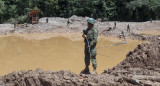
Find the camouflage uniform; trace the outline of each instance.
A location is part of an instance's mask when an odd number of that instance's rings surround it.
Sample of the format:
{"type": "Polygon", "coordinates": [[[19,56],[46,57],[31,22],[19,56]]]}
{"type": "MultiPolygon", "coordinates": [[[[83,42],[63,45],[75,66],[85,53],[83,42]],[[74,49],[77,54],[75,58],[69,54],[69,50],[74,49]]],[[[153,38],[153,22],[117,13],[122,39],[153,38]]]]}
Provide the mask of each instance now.
{"type": "MultiPolygon", "coordinates": [[[[97,66],[96,57],[96,47],[98,34],[98,30],[96,28],[88,29],[90,28],[86,29],[86,30],[83,35],[87,35],[87,36],[89,43],[90,47],[91,45],[91,50],[90,48],[91,52],[91,61],[93,65],[93,67],[95,70],[97,66]]],[[[88,45],[86,38],[84,41],[85,43],[85,65],[88,66],[90,65],[90,57],[88,45]]]]}

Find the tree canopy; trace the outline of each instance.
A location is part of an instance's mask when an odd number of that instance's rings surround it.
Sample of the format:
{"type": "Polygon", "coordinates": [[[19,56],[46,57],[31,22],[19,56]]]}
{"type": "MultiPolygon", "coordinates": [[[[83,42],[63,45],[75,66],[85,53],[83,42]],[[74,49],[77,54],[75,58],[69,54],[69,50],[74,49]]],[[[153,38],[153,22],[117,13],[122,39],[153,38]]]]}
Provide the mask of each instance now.
{"type": "Polygon", "coordinates": [[[26,19],[27,12],[28,12],[32,9],[39,9],[41,12],[40,17],[46,17],[44,16],[51,17],[63,17],[67,18],[72,16],[73,15],[82,16],[86,16],[96,18],[102,18],[103,21],[108,20],[115,21],[113,20],[124,21],[146,21],[152,19],[160,19],[160,0],[0,0],[0,23],[9,22],[19,20],[24,20],[25,17],[26,19]]]}

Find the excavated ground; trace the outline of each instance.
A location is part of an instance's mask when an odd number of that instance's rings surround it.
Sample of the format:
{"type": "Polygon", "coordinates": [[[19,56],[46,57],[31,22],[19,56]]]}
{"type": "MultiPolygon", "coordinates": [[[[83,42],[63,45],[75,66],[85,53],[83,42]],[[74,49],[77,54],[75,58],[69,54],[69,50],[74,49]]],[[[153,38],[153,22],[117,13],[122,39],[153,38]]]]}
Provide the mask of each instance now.
{"type": "MultiPolygon", "coordinates": [[[[135,23],[137,22],[117,22],[117,26],[116,29],[112,29],[109,31],[110,26],[112,28],[114,24],[114,22],[100,22],[96,21],[96,26],[97,26],[99,30],[99,34],[105,35],[106,36],[110,36],[110,35],[114,36],[119,37],[121,31],[124,31],[125,35],[129,38],[141,40],[146,40],[152,42],[150,43],[144,43],[137,46],[134,50],[129,52],[126,56],[126,59],[116,66],[110,69],[106,69],[102,74],[92,75],[87,75],[83,74],[79,75],[71,72],[62,70],[63,71],[44,71],[41,69],[32,70],[24,71],[16,71],[4,76],[0,77],[0,86],[56,86],[54,85],[63,86],[87,86],[85,85],[92,86],[159,86],[160,84],[160,78],[157,76],[160,76],[160,42],[159,33],[152,37],[152,34],[148,33],[141,32],[141,31],[150,30],[155,30],[156,32],[160,30],[160,22],[158,21],[153,21],[153,23],[147,22],[135,23]],[[126,28],[128,24],[130,24],[131,30],[132,31],[127,33],[126,28]]],[[[62,33],[66,32],[69,33],[73,33],[82,31],[85,27],[85,22],[87,18],[88,17],[84,18],[74,16],[70,18],[71,22],[71,24],[67,26],[67,23],[66,23],[68,19],[58,18],[49,18],[49,23],[45,25],[45,18],[40,19],[40,24],[34,25],[28,25],[28,27],[19,27],[15,30],[14,30],[12,25],[0,25],[0,33],[3,35],[13,34],[38,33],[58,33],[56,32],[62,33]]]]}
{"type": "Polygon", "coordinates": [[[88,85],[89,86],[109,86],[107,85],[114,86],[159,86],[160,84],[160,78],[156,76],[160,76],[160,45],[160,41],[158,40],[155,42],[142,44],[138,45],[136,49],[132,51],[127,54],[126,59],[116,66],[111,69],[103,70],[105,71],[101,74],[97,75],[84,75],[86,74],[78,75],[68,71],[60,71],[56,72],[52,71],[44,71],[41,69],[32,70],[26,71],[18,71],[9,74],[2,77],[0,77],[0,85],[3,86],[53,86],[57,85],[62,86],[69,86],[73,85],[84,86],[88,85]]]}

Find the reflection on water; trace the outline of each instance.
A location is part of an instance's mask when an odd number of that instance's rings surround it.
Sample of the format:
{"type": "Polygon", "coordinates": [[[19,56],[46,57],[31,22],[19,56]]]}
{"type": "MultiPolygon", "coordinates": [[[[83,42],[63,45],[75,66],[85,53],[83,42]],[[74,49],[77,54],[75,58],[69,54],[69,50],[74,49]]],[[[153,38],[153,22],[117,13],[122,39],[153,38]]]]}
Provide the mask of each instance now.
{"type": "MultiPolygon", "coordinates": [[[[63,37],[61,36],[57,37],[53,37],[49,39],[37,40],[27,40],[20,37],[12,36],[8,36],[10,37],[0,37],[0,69],[1,67],[0,75],[4,75],[9,73],[15,70],[28,70],[32,69],[34,70],[37,68],[41,68],[45,70],[52,70],[56,71],[61,70],[69,70],[73,72],[78,74],[84,67],[84,44],[83,39],[79,40],[73,41],[68,38],[63,37]]],[[[97,67],[98,73],[104,72],[102,71],[107,68],[111,68],[119,63],[123,60],[124,60],[126,55],[129,51],[134,49],[138,44],[142,43],[142,41],[130,40],[128,40],[128,44],[109,47],[97,49],[97,55],[98,69],[97,67]]],[[[101,46],[113,44],[119,42],[121,42],[121,40],[116,39],[113,40],[112,38],[108,38],[100,37],[98,43],[97,47],[101,47],[101,46]]],[[[90,68],[92,69],[91,65],[90,68]]]]}

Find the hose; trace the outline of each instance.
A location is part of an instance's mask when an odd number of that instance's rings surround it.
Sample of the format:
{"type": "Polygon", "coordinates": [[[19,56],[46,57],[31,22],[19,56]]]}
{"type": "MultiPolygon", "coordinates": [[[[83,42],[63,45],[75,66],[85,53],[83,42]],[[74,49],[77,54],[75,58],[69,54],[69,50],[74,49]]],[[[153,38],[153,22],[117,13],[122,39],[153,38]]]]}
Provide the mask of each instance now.
{"type": "MultiPolygon", "coordinates": [[[[89,50],[88,49],[90,56],[90,60],[91,58],[91,50],[89,46],[90,46],[89,43],[87,36],[86,38],[87,42],[89,50]]],[[[105,55],[104,55],[97,53],[97,54],[105,57],[110,57],[105,55]]]]}
{"type": "Polygon", "coordinates": [[[100,47],[99,47],[96,49],[102,48],[114,46],[125,44],[128,44],[125,42],[123,43],[118,43],[111,45],[107,45],[100,47]]]}
{"type": "Polygon", "coordinates": [[[90,46],[89,43],[87,36],[86,38],[88,46],[89,56],[90,54],[90,60],[91,58],[91,50],[89,46],[90,46]]]}

